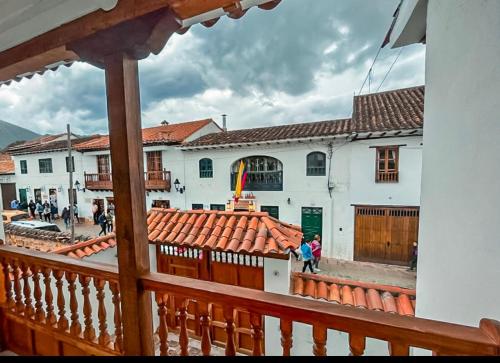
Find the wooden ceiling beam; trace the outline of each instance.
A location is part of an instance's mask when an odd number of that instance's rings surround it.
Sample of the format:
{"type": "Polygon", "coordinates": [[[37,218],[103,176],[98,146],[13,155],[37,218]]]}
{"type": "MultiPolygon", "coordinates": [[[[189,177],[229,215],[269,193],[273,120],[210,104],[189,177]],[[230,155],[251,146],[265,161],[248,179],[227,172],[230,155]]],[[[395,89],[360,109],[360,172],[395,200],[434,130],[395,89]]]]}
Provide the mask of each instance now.
{"type": "Polygon", "coordinates": [[[168,8],[163,8],[158,10],[134,19],[119,24],[107,29],[98,32],[88,37],[68,44],[67,48],[79,55],[81,59],[103,69],[104,67],[104,59],[111,54],[123,53],[134,59],[139,60],[148,57],[151,53],[158,54],[163,48],[172,34],[179,30],[181,26],[177,21],[174,12],[168,8]]]}

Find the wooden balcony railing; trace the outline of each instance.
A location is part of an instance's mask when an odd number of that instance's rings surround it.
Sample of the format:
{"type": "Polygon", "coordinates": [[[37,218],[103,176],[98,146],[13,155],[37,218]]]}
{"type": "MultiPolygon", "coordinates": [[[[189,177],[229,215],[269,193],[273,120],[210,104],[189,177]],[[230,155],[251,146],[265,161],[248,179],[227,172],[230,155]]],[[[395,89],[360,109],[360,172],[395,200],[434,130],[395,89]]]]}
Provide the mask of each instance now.
{"type": "Polygon", "coordinates": [[[85,188],[91,190],[113,190],[112,175],[113,174],[109,173],[90,174],[84,173],[85,183],[85,188]]]}
{"type": "Polygon", "coordinates": [[[171,171],[149,171],[145,173],[145,186],[147,190],[164,190],[170,192],[171,188],[171,171]]]}
{"type": "Polygon", "coordinates": [[[399,180],[399,171],[385,172],[380,171],[376,173],[376,182],[379,183],[397,183],[399,180]]]}
{"type": "MultiPolygon", "coordinates": [[[[363,355],[367,337],[388,342],[388,354],[393,355],[409,355],[409,347],[417,347],[429,350],[438,355],[500,355],[500,322],[482,319],[478,328],[349,307],[291,296],[287,296],[211,282],[157,273],[150,273],[141,277],[142,288],[154,292],[158,309],[155,329],[158,341],[156,352],[160,355],[168,355],[168,338],[167,318],[173,317],[166,307],[166,298],[175,299],[175,314],[179,323],[178,337],[181,355],[188,355],[189,339],[187,324],[188,316],[188,304],[196,304],[201,336],[201,350],[203,355],[210,355],[212,349],[210,305],[215,304],[223,307],[226,341],[225,354],[229,356],[235,355],[234,309],[249,312],[254,355],[262,355],[264,335],[261,316],[278,318],[281,335],[282,355],[291,355],[294,322],[310,325],[313,343],[310,348],[313,355],[322,356],[336,351],[326,351],[327,331],[331,329],[347,333],[351,355],[363,355]]],[[[3,318],[56,340],[65,347],[71,346],[85,354],[118,355],[123,353],[123,330],[121,322],[121,306],[117,267],[72,259],[68,257],[2,246],[0,250],[0,259],[4,276],[12,275],[12,279],[4,278],[4,292],[0,298],[3,318]],[[97,321],[92,320],[96,315],[93,309],[97,309],[97,321]]],[[[2,333],[8,349],[12,340],[20,337],[10,329],[3,329],[2,333]]],[[[34,344],[30,341],[29,346],[39,347],[38,336],[33,334],[34,344]]],[[[12,326],[4,321],[2,326],[12,326]]],[[[40,354],[36,351],[30,354],[40,354]]]]}
{"type": "MultiPolygon", "coordinates": [[[[147,190],[164,190],[170,192],[171,188],[171,171],[154,171],[152,172],[145,172],[145,186],[147,190]]],[[[112,174],[110,173],[92,174],[84,173],[85,181],[85,188],[91,190],[113,190],[112,174]]]]}

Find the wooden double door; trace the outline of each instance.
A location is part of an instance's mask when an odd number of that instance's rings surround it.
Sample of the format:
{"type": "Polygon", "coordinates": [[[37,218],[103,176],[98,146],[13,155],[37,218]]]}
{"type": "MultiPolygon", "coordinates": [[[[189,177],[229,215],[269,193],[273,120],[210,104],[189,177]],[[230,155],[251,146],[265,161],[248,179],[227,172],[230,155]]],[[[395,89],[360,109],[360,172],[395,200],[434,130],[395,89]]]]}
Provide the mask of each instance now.
{"type": "Polygon", "coordinates": [[[355,234],[354,259],[357,261],[362,261],[402,265],[407,265],[412,257],[412,248],[413,242],[418,241],[419,211],[419,207],[386,207],[364,206],[355,206],[355,234]]]}

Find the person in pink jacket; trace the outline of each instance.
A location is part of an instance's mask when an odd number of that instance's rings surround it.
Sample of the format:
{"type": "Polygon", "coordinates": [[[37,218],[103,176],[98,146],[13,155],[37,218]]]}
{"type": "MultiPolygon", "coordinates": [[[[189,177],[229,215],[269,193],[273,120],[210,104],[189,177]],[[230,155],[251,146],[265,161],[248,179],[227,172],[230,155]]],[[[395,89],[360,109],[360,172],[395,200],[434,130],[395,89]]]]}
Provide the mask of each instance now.
{"type": "Polygon", "coordinates": [[[315,235],[313,240],[311,244],[311,247],[314,260],[313,263],[316,272],[322,271],[319,268],[319,264],[321,257],[321,248],[322,250],[321,243],[321,238],[319,235],[315,235]]]}

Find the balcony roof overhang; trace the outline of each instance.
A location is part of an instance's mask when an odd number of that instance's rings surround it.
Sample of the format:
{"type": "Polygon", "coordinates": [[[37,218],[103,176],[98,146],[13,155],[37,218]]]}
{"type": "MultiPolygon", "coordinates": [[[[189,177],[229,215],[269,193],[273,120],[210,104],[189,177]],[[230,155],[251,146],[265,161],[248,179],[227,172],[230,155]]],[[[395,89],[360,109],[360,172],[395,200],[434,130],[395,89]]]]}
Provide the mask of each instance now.
{"type": "MultiPolygon", "coordinates": [[[[35,74],[40,74],[48,70],[54,70],[61,65],[69,65],[76,61],[81,60],[95,64],[95,53],[89,58],[78,46],[80,40],[98,35],[95,39],[104,40],[103,33],[113,35],[125,29],[131,30],[124,39],[125,43],[134,42],[137,59],[143,59],[151,53],[159,54],[172,32],[183,34],[193,25],[200,23],[207,27],[213,26],[221,16],[225,15],[236,19],[244,15],[248,9],[255,6],[268,10],[274,8],[281,0],[213,0],[207,1],[189,0],[97,0],[92,2],[71,0],[45,0],[34,4],[27,1],[9,2],[0,6],[0,84],[9,83],[13,80],[19,81],[25,77],[31,78],[35,74]]],[[[123,44],[130,49],[129,44],[123,44]]]]}
{"type": "Polygon", "coordinates": [[[417,43],[425,43],[426,33],[427,11],[428,0],[402,0],[395,13],[393,22],[384,42],[384,46],[388,44],[392,49],[417,43]]]}

